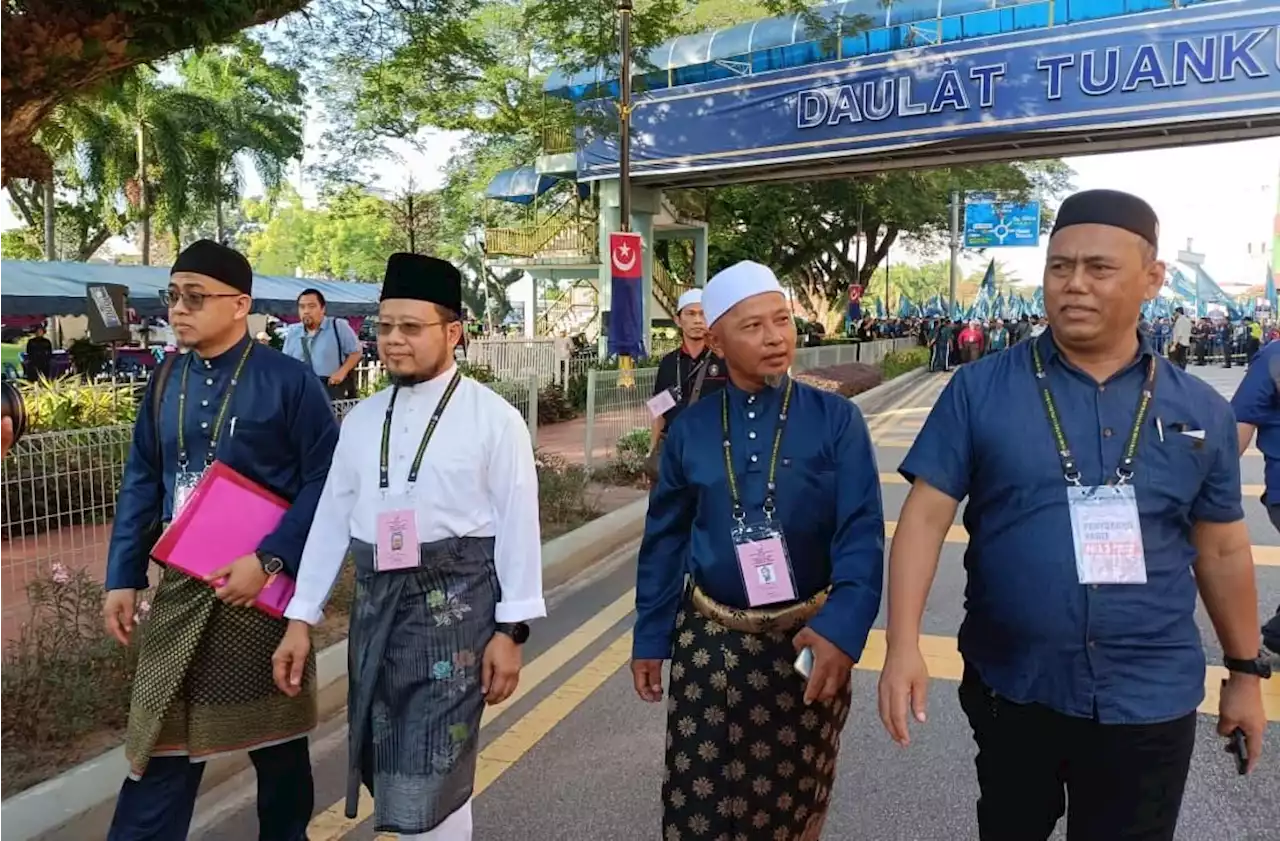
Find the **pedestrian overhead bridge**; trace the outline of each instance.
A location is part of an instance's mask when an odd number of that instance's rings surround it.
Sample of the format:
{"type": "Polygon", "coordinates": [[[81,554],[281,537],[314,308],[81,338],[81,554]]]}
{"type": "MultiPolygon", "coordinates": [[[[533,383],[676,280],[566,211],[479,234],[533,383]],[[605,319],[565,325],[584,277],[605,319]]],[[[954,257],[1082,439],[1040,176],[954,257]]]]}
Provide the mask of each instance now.
{"type": "MultiPolygon", "coordinates": [[[[758,180],[792,180],[879,169],[1149,148],[1280,134],[1280,2],[1265,0],[850,0],[797,14],[674,39],[650,51],[645,62],[634,67],[636,97],[632,119],[632,172],[637,183],[652,186],[687,186],[758,180]]],[[[583,116],[576,134],[576,177],[583,181],[617,177],[616,113],[617,73],[603,65],[576,73],[552,72],[545,84],[546,94],[571,101],[583,116]]]]}

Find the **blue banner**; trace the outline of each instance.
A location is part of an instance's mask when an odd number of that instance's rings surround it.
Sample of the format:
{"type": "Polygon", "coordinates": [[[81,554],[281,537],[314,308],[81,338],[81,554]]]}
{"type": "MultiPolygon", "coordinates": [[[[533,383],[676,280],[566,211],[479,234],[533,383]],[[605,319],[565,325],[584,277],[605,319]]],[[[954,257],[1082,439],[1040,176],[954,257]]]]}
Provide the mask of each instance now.
{"type": "MultiPolygon", "coordinates": [[[[966,196],[965,205],[963,239],[965,248],[1038,246],[1040,234],[1040,205],[1039,201],[1025,202],[1002,201],[993,193],[971,193],[966,196]]],[[[994,284],[994,260],[988,271],[994,284]]]]}
{"type": "MultiPolygon", "coordinates": [[[[1093,132],[1162,128],[1216,118],[1237,120],[1280,113],[1280,64],[1277,54],[1279,8],[1273,0],[1242,0],[1230,3],[1212,3],[896,51],[649,92],[637,98],[632,116],[632,174],[641,177],[838,158],[953,142],[991,142],[996,137],[1044,132],[1093,132]]],[[[578,127],[579,180],[617,177],[617,131],[604,128],[614,120],[587,119],[578,127]]],[[[615,117],[615,102],[600,100],[580,106],[606,118],[615,117]]]]}

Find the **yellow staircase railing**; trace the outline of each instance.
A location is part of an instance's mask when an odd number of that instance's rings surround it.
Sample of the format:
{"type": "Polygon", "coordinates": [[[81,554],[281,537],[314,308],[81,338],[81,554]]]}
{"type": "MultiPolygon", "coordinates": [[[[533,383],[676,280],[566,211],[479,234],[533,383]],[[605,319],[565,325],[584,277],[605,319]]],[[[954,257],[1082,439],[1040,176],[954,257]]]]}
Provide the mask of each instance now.
{"type": "Polygon", "coordinates": [[[653,262],[653,293],[659,303],[667,312],[670,318],[674,321],[677,317],[678,301],[680,296],[693,286],[677,283],[660,260],[656,259],[653,262]]]}
{"type": "Polygon", "coordinates": [[[593,261],[597,259],[598,247],[598,227],[595,220],[579,217],[573,203],[566,203],[554,213],[539,222],[511,228],[490,228],[485,231],[485,251],[491,255],[527,258],[589,258],[593,261]]]}
{"type": "Polygon", "coordinates": [[[546,155],[560,154],[575,151],[575,136],[572,128],[558,125],[549,125],[542,128],[542,152],[546,155]]]}

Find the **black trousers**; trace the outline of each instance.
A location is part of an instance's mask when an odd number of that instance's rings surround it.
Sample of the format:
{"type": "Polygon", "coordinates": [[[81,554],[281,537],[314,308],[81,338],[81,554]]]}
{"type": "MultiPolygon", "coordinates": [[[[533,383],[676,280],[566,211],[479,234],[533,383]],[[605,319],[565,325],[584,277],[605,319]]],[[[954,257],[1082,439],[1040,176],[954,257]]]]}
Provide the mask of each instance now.
{"type": "Polygon", "coordinates": [[[1147,725],[1104,725],[1092,720],[1068,717],[1039,704],[1016,704],[999,697],[983,684],[972,667],[966,667],[959,692],[961,704],[969,720],[978,749],[976,762],[980,793],[977,812],[981,841],[1040,841],[1049,837],[1070,803],[1066,832],[1069,841],[1172,841],[1195,741],[1196,716],[1194,712],[1172,721],[1147,725]]]}
{"type": "Polygon", "coordinates": [[[1178,346],[1172,350],[1169,357],[1172,362],[1180,368],[1185,370],[1187,365],[1188,349],[1186,346],[1178,346]]]}
{"type": "MultiPolygon", "coordinates": [[[[180,757],[152,757],[141,780],[126,779],[119,795],[107,841],[186,841],[205,764],[180,757]]],[[[249,755],[255,767],[257,779],[257,812],[259,823],[259,841],[307,841],[307,828],[314,809],[314,791],[307,738],[299,738],[280,744],[251,751],[249,755]]]]}

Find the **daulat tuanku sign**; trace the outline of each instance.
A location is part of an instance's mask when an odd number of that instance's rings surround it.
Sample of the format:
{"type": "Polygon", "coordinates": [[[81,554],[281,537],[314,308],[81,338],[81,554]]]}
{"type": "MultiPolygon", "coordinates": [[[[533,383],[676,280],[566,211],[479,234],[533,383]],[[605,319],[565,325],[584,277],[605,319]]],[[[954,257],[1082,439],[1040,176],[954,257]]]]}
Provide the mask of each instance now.
{"type": "Polygon", "coordinates": [[[964,248],[1035,246],[1039,245],[1040,223],[1040,203],[1036,201],[1021,201],[1003,200],[995,193],[972,192],[965,195],[963,241],[964,248]]]}
{"type": "MultiPolygon", "coordinates": [[[[1020,32],[655,91],[638,99],[633,114],[633,174],[644,176],[841,157],[977,136],[1051,130],[1094,130],[1280,113],[1280,1],[1240,0],[1020,32]]],[[[579,177],[588,180],[617,175],[617,148],[613,137],[580,136],[579,177]]],[[[611,103],[593,103],[585,107],[613,107],[611,103]]]]}

